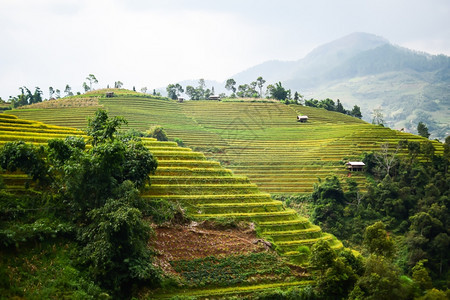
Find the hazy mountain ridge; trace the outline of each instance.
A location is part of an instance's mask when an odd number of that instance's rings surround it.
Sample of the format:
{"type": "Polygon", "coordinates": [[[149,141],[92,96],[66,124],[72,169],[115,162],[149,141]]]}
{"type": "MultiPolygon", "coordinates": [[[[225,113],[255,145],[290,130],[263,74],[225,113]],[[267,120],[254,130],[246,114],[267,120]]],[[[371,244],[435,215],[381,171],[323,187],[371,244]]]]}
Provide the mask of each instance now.
{"type": "Polygon", "coordinates": [[[403,128],[414,133],[419,121],[427,123],[433,138],[443,138],[450,134],[449,118],[450,96],[450,57],[443,55],[432,55],[394,45],[385,39],[371,34],[363,33],[355,33],[318,47],[304,58],[297,61],[284,62],[278,61],[269,61],[232,76],[238,84],[248,83],[255,80],[259,76],[263,76],[269,84],[280,80],[286,87],[304,94],[306,98],[326,98],[339,99],[347,106],[356,104],[361,106],[365,119],[370,121],[370,114],[374,108],[381,107],[385,116],[386,124],[394,128],[403,128]]]}

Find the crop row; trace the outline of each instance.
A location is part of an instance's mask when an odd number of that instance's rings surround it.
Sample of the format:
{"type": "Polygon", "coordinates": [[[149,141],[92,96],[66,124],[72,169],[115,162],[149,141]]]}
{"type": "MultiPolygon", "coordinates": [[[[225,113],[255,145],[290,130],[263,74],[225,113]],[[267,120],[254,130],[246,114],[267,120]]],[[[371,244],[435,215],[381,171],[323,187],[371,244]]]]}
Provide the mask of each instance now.
{"type": "MultiPolygon", "coordinates": [[[[203,154],[180,148],[173,142],[159,142],[153,139],[144,139],[144,143],[159,159],[159,166],[153,180],[152,184],[143,194],[144,199],[168,199],[172,201],[181,201],[190,206],[189,211],[195,212],[192,216],[200,219],[217,218],[241,218],[257,222],[281,222],[277,225],[261,225],[262,230],[270,231],[272,239],[283,241],[289,236],[299,242],[305,238],[318,237],[322,236],[322,232],[310,230],[300,234],[300,230],[311,228],[311,224],[298,216],[294,210],[284,208],[281,202],[272,200],[267,194],[261,193],[257,186],[249,183],[246,177],[234,177],[230,171],[222,168],[218,162],[206,160],[203,154]],[[279,229],[279,234],[275,233],[275,226],[279,229]],[[285,232],[293,230],[291,235],[285,232]],[[282,222],[288,222],[282,226],[282,222]]],[[[19,192],[29,192],[21,186],[15,186],[20,183],[20,177],[16,182],[12,181],[8,188],[15,189],[19,192]]],[[[39,139],[33,141],[45,143],[46,139],[44,135],[39,139]]]]}

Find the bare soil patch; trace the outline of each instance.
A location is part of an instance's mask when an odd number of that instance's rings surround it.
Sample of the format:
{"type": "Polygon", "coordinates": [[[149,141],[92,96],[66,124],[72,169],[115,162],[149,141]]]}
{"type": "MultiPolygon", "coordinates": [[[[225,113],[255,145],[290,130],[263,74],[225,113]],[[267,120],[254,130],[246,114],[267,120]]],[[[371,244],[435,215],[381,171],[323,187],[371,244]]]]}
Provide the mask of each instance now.
{"type": "Polygon", "coordinates": [[[207,223],[180,226],[180,225],[165,227],[155,227],[156,237],[155,242],[151,244],[156,250],[158,254],[156,263],[167,272],[174,272],[170,266],[169,261],[184,260],[189,260],[211,256],[225,256],[267,251],[263,243],[255,243],[258,239],[254,230],[252,227],[242,228],[243,227],[223,229],[215,228],[207,223]]]}

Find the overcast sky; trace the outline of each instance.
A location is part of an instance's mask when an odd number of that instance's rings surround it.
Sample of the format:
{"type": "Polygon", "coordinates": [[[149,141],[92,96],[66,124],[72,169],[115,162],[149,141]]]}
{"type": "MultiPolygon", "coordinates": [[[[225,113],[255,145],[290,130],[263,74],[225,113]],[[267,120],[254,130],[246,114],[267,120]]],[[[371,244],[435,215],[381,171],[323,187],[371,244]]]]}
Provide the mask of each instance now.
{"type": "Polygon", "coordinates": [[[245,69],[268,60],[297,60],[302,58],[314,48],[354,32],[365,32],[379,35],[398,45],[429,53],[450,55],[450,0],[444,0],[290,0],[159,0],[0,0],[0,96],[4,99],[19,93],[18,86],[26,86],[33,90],[38,85],[44,92],[44,97],[48,98],[48,86],[63,90],[67,83],[76,91],[81,91],[82,84],[88,74],[93,73],[99,81],[99,88],[118,80],[123,81],[125,89],[134,86],[139,90],[143,86],[152,89],[182,80],[203,78],[222,81],[245,69]]]}

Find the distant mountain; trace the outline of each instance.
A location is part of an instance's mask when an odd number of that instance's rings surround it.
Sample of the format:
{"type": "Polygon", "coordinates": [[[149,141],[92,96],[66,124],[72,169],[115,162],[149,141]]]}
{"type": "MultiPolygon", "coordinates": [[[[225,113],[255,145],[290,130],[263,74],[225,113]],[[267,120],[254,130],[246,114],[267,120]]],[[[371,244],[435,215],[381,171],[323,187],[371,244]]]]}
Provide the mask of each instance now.
{"type": "Polygon", "coordinates": [[[395,128],[403,128],[414,133],[420,120],[427,125],[434,138],[444,139],[450,132],[450,57],[443,55],[432,55],[403,48],[392,44],[384,38],[365,33],[354,33],[347,36],[316,48],[304,58],[296,61],[269,61],[258,65],[232,76],[238,84],[248,83],[261,76],[269,83],[281,81],[285,87],[301,93],[307,98],[323,99],[324,98],[339,99],[349,108],[355,104],[360,106],[365,119],[371,121],[370,113],[376,108],[381,107],[385,117],[386,125],[395,128]]]}

